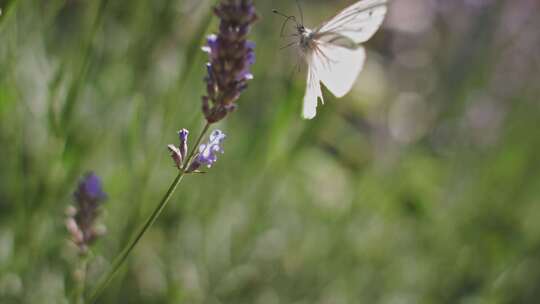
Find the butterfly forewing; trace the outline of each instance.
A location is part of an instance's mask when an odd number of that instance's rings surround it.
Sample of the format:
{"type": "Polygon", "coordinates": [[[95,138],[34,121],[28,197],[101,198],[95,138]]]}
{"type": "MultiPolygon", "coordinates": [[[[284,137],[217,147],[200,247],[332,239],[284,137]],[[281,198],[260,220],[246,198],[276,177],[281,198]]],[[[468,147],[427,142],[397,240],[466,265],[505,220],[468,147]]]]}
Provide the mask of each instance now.
{"type": "Polygon", "coordinates": [[[386,6],[387,0],[363,0],[346,8],[329,21],[317,28],[315,38],[320,39],[327,35],[339,35],[347,37],[357,44],[362,43],[371,38],[378,29],[382,23],[386,14],[387,8],[386,6]]]}

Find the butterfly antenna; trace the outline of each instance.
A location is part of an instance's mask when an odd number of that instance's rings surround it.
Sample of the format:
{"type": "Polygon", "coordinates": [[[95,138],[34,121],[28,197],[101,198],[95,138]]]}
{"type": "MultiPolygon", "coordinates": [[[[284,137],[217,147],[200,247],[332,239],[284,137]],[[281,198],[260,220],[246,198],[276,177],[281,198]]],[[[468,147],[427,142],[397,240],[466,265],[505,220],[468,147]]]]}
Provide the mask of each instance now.
{"type": "Polygon", "coordinates": [[[291,20],[296,23],[297,27],[298,25],[298,23],[295,16],[289,16],[282,13],[275,9],[273,9],[272,12],[285,18],[284,22],[282,24],[280,32],[280,37],[284,37],[284,33],[285,27],[289,20],[291,20]]]}
{"type": "Polygon", "coordinates": [[[296,4],[300,14],[301,24],[302,25],[304,24],[303,11],[301,6],[299,2],[299,0],[296,0],[296,4]]]}
{"type": "Polygon", "coordinates": [[[291,17],[282,13],[276,9],[272,9],[272,11],[275,15],[276,14],[281,16],[285,18],[291,17]]]}

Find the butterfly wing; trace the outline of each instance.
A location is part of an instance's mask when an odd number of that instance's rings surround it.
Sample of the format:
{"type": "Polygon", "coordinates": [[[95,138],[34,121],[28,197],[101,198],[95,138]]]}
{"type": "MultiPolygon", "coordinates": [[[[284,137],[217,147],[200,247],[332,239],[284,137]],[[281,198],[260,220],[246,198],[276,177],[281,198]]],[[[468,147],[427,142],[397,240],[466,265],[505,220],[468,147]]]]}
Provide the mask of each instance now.
{"type": "Polygon", "coordinates": [[[317,43],[317,48],[313,57],[313,65],[318,76],[328,90],[335,96],[339,98],[344,96],[350,91],[363,67],[366,58],[365,49],[360,46],[355,49],[346,48],[341,46],[329,43],[317,43]]]}
{"type": "Polygon", "coordinates": [[[362,0],[346,8],[330,20],[315,30],[316,34],[315,39],[324,39],[328,41],[335,40],[345,37],[349,39],[356,44],[362,43],[370,39],[375,33],[381,25],[387,12],[386,4],[388,0],[362,0]]]}
{"type": "Polygon", "coordinates": [[[378,30],[384,19],[387,9],[386,4],[388,0],[364,0],[356,3],[343,10],[330,20],[315,30],[312,38],[314,47],[306,56],[309,68],[306,93],[304,97],[303,118],[312,119],[316,114],[316,109],[319,97],[323,101],[320,85],[320,81],[337,97],[342,97],[350,91],[356,79],[363,67],[366,55],[365,50],[360,44],[368,40],[378,30]]]}
{"type": "MultiPolygon", "coordinates": [[[[315,117],[316,113],[316,109],[318,104],[319,97],[324,104],[324,102],[320,85],[320,80],[317,75],[318,75],[316,69],[318,68],[313,64],[309,64],[308,74],[307,79],[306,92],[304,97],[302,114],[303,118],[307,119],[311,119],[315,117]]],[[[307,60],[311,60],[312,56],[307,60]]]]}
{"type": "Polygon", "coordinates": [[[349,92],[353,85],[363,66],[365,59],[365,51],[363,47],[359,47],[356,49],[350,49],[331,44],[326,43],[324,44],[319,44],[315,50],[308,56],[308,63],[309,67],[308,72],[306,93],[304,97],[303,112],[303,118],[310,119],[315,116],[319,98],[324,102],[320,85],[320,81],[337,97],[342,97],[349,92]]]}

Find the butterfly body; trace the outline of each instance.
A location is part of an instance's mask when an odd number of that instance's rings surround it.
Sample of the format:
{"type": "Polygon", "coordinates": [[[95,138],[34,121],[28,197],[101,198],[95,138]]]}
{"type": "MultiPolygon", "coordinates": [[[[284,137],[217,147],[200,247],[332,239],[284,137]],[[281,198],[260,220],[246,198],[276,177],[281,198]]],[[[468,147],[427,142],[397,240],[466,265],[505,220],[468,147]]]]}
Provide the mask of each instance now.
{"type": "Polygon", "coordinates": [[[299,37],[300,37],[299,42],[299,46],[301,51],[305,53],[306,52],[307,52],[314,47],[314,33],[315,32],[310,29],[303,26],[299,26],[297,29],[299,37]]]}
{"type": "Polygon", "coordinates": [[[302,116],[308,120],[315,116],[319,98],[324,103],[321,88],[321,81],[335,97],[341,97],[347,94],[351,89],[364,64],[365,58],[365,50],[361,44],[373,36],[383,22],[387,9],[386,4],[388,0],[361,0],[343,10],[327,22],[314,29],[310,29],[301,24],[297,24],[298,49],[308,65],[307,86],[303,106],[302,116]]]}

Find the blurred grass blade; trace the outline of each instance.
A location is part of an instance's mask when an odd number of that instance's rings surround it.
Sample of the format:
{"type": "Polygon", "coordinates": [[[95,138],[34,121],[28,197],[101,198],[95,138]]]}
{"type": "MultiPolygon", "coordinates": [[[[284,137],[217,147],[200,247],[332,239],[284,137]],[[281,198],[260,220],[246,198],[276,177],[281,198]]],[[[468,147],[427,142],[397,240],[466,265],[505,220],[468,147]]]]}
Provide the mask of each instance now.
{"type": "Polygon", "coordinates": [[[69,88],[61,116],[61,129],[68,133],[71,118],[76,107],[76,104],[79,98],[79,95],[87,75],[92,57],[93,42],[100,27],[103,18],[105,14],[105,10],[108,2],[108,0],[99,0],[95,12],[91,29],[83,44],[83,53],[81,61],[81,66],[69,88]]]}

